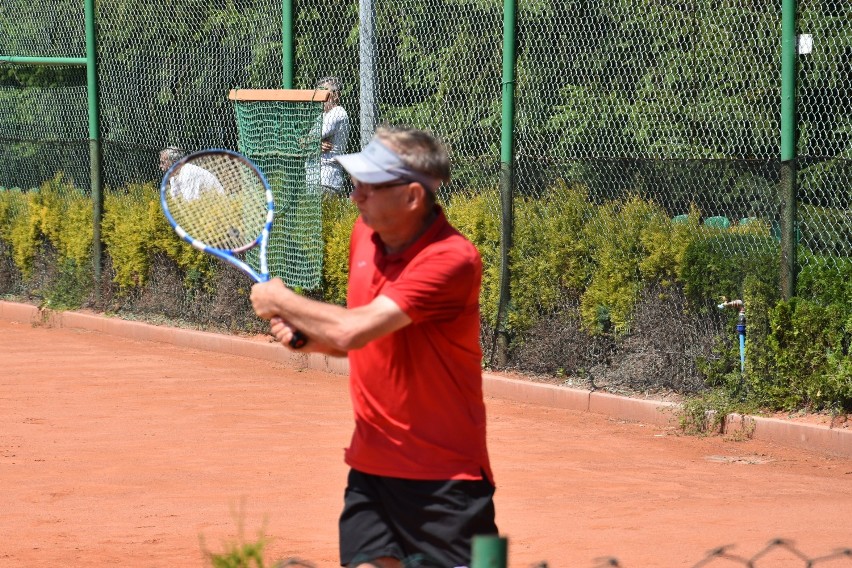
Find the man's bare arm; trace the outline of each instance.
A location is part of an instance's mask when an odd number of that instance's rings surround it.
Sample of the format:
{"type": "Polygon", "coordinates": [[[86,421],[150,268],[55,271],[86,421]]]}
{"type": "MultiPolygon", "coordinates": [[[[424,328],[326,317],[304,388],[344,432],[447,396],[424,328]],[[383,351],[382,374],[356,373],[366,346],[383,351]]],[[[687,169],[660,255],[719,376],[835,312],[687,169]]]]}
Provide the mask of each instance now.
{"type": "Polygon", "coordinates": [[[287,288],[279,278],[268,282],[256,284],[252,288],[251,301],[257,315],[264,319],[280,318],[292,329],[297,329],[307,336],[309,341],[318,344],[311,350],[332,354],[342,354],[362,347],[371,341],[411,324],[411,319],[390,298],[380,295],[367,305],[352,309],[313,300],[297,294],[287,288]]]}

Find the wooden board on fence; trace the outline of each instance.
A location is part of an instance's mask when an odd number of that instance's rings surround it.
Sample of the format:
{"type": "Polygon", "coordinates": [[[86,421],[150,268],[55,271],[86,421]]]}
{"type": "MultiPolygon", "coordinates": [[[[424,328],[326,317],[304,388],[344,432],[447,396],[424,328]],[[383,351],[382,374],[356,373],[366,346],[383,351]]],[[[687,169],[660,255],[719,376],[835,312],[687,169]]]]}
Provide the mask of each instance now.
{"type": "Polygon", "coordinates": [[[303,90],[295,89],[232,89],[229,93],[229,99],[233,101],[273,101],[296,102],[325,102],[329,97],[330,91],[323,89],[307,89],[303,90]]]}

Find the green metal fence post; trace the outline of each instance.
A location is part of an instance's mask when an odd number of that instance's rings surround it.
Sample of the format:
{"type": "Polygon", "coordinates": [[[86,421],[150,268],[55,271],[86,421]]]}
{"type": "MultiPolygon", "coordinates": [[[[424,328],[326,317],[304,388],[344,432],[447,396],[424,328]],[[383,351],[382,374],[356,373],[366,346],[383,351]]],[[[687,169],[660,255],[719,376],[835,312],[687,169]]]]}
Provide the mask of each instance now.
{"type": "Polygon", "coordinates": [[[795,295],[795,283],[797,268],[797,229],[797,171],[796,76],[797,52],[798,46],[796,30],[797,0],[782,0],[781,96],[781,160],[779,182],[779,189],[782,208],[781,215],[781,257],[780,284],[782,297],[788,300],[795,295]]]}
{"type": "Polygon", "coordinates": [[[99,97],[97,63],[97,38],[95,0],[85,0],[86,55],[87,83],[90,164],[90,183],[93,207],[93,271],[98,290],[100,290],[102,267],[102,253],[101,226],[103,210],[102,161],[102,151],[99,118],[99,97]]]}
{"type": "Polygon", "coordinates": [[[501,253],[500,286],[495,337],[497,344],[497,361],[502,367],[507,361],[509,340],[506,322],[511,293],[510,280],[511,276],[509,263],[512,244],[513,223],[514,165],[515,78],[516,60],[516,32],[517,8],[515,0],[504,0],[503,58],[502,109],[500,189],[501,201],[501,253]]]}
{"type": "Polygon", "coordinates": [[[489,535],[480,535],[473,538],[472,549],[472,559],[471,568],[506,568],[507,564],[508,541],[507,538],[489,535]]]}
{"type": "Polygon", "coordinates": [[[287,89],[294,89],[294,46],[293,23],[293,0],[282,0],[282,88],[287,89]]]}

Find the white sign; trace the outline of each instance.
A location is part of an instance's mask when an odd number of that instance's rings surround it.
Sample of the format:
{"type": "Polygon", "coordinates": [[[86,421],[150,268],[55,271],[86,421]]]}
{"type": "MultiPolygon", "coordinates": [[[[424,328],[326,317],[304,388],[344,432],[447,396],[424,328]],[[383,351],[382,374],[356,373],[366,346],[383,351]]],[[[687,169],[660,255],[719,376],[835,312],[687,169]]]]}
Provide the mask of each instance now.
{"type": "Polygon", "coordinates": [[[810,34],[802,34],[798,36],[798,54],[803,55],[807,55],[812,53],[813,49],[813,36],[810,34]]]}

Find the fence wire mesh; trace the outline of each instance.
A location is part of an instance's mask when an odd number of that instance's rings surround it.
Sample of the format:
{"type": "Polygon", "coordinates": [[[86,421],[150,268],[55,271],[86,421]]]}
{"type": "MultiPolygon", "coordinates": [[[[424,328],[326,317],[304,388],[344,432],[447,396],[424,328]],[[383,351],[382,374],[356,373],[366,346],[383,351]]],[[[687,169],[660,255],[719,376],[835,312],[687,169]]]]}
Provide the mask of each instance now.
{"type": "Polygon", "coordinates": [[[799,242],[815,255],[805,262],[825,262],[835,266],[840,258],[849,257],[852,250],[852,165],[852,37],[850,33],[852,6],[847,2],[806,2],[801,5],[800,24],[804,41],[800,39],[801,65],[798,78],[798,113],[801,121],[799,145],[800,167],[799,182],[799,242]]]}
{"type": "MultiPolygon", "coordinates": [[[[785,539],[773,539],[766,546],[750,556],[735,550],[733,545],[721,546],[709,551],[703,559],[693,565],[693,568],[702,568],[708,566],[742,566],[748,568],[777,567],[799,567],[803,568],[852,565],[852,548],[839,548],[828,553],[815,556],[808,555],[792,541],[785,539]]],[[[616,558],[612,557],[598,559],[596,568],[611,567],[625,567],[616,558]]],[[[536,568],[547,568],[545,564],[536,568]]]]}
{"type": "MultiPolygon", "coordinates": [[[[816,556],[808,555],[793,541],[785,539],[773,539],[767,545],[750,556],[735,550],[737,546],[731,545],[721,546],[708,551],[704,558],[693,564],[691,568],[702,568],[710,566],[740,566],[748,568],[771,568],[789,567],[810,568],[844,566],[852,566],[852,548],[838,548],[830,552],[816,556]]],[[[273,568],[285,568],[293,566],[304,568],[315,568],[315,564],[309,561],[297,558],[283,559],[274,564],[273,568]]],[[[616,557],[604,557],[593,560],[593,568],[628,568],[616,557]]],[[[402,560],[404,568],[432,568],[436,564],[415,557],[402,560]]],[[[546,568],[550,566],[546,560],[532,564],[528,568],[546,568]]],[[[474,557],[472,566],[483,566],[474,557]]]]}
{"type": "MultiPolygon", "coordinates": [[[[768,245],[780,256],[783,204],[779,196],[781,76],[781,15],[777,2],[742,0],[671,2],[628,0],[554,2],[535,0],[518,4],[514,173],[516,209],[526,200],[559,200],[565,187],[578,189],[593,209],[640,198],[673,221],[696,217],[692,229],[701,236],[705,227],[755,236],[724,241],[731,255],[762,259],[768,245]]],[[[294,88],[313,88],[318,78],[332,75],[342,79],[341,102],[353,122],[348,150],[357,150],[378,122],[403,123],[432,130],[449,144],[455,177],[443,197],[450,216],[456,199],[482,196],[489,215],[482,225],[500,226],[501,117],[503,106],[503,4],[495,0],[397,0],[375,4],[370,0],[305,0],[295,5],[294,36],[282,39],[281,0],[176,0],[167,4],[137,0],[105,0],[96,3],[103,166],[108,195],[134,183],[151,184],[143,199],[153,199],[159,149],[172,144],[190,151],[207,147],[237,148],[237,127],[227,93],[232,88],[281,88],[284,40],[295,46],[294,88]]],[[[843,0],[799,1],[798,28],[809,39],[800,40],[797,111],[798,261],[840,267],[852,253],[852,4],[843,0]]],[[[3,187],[32,188],[61,170],[82,189],[88,186],[85,74],[78,69],[0,65],[0,140],[3,187]]],[[[84,57],[83,0],[5,0],[0,8],[0,57],[84,57]]],[[[514,252],[513,287],[525,273],[538,273],[543,284],[562,286],[563,273],[537,269],[549,259],[514,252]]],[[[615,222],[591,226],[617,246],[617,235],[632,229],[615,213],[615,222]]],[[[537,308],[544,314],[555,308],[554,298],[542,297],[537,308]]],[[[524,228],[516,224],[513,239],[524,240],[524,228]]],[[[573,214],[568,204],[547,214],[573,214]]],[[[497,300],[484,298],[486,308],[497,300]]]]}

